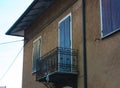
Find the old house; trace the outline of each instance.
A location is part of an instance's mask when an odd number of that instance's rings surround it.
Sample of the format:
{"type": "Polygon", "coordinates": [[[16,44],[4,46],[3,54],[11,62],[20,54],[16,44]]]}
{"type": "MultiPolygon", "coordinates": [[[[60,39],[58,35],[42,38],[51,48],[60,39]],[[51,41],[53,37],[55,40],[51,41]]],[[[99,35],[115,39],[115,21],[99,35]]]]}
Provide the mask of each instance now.
{"type": "Polygon", "coordinates": [[[19,36],[24,37],[24,52],[23,69],[23,73],[22,88],[49,88],[46,86],[51,86],[57,88],[97,88],[120,88],[120,75],[119,77],[120,72],[119,67],[120,69],[120,31],[119,33],[120,27],[120,9],[119,0],[34,0],[33,2],[22,15],[13,25],[7,32],[6,34],[15,36],[19,36]]]}

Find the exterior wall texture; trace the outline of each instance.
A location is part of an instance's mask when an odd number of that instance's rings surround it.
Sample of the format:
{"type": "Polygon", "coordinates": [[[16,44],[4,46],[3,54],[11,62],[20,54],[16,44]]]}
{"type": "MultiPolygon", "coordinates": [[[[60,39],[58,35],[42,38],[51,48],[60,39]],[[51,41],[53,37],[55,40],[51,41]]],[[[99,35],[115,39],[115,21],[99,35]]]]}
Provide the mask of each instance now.
{"type": "MultiPolygon", "coordinates": [[[[64,8],[67,3],[69,3],[69,0],[61,0],[59,3],[59,1],[51,7],[40,17],[26,30],[25,31],[25,43],[24,52],[23,71],[23,81],[22,88],[46,88],[43,84],[35,81],[35,74],[32,74],[32,57],[33,41],[39,37],[40,35],[42,39],[42,55],[46,54],[46,53],[55,48],[58,47],[58,24],[60,20],[70,13],[72,14],[72,45],[73,49],[78,49],[78,68],[79,72],[78,81],[78,88],[84,88],[83,82],[84,82],[83,76],[83,72],[82,45],[82,17],[81,0],[77,0],[74,4],[70,6],[63,11],[63,6],[64,8]]],[[[100,13],[100,1],[98,0],[86,0],[86,13],[85,18],[86,16],[86,22],[87,50],[87,56],[88,84],[88,88],[119,88],[120,75],[119,77],[120,72],[119,67],[120,69],[120,59],[119,61],[120,56],[119,51],[120,53],[120,32],[118,32],[105,38],[106,39],[101,39],[101,32],[100,13]]]]}
{"type": "Polygon", "coordinates": [[[86,0],[86,21],[87,39],[87,54],[88,62],[87,60],[88,66],[88,88],[113,88],[120,87],[119,83],[120,79],[119,75],[120,73],[119,69],[120,67],[120,53],[119,55],[120,49],[120,32],[118,32],[114,34],[110,35],[110,36],[103,39],[101,39],[101,34],[100,29],[101,31],[100,16],[100,1],[98,0],[90,0],[92,1],[86,0]]]}

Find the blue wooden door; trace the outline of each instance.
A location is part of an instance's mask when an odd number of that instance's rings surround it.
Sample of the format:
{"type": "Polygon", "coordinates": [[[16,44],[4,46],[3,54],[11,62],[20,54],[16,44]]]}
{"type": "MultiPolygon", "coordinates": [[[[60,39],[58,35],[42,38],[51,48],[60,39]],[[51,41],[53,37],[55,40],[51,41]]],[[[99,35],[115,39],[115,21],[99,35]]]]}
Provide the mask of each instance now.
{"type": "Polygon", "coordinates": [[[70,32],[71,27],[70,29],[71,25],[70,22],[71,18],[70,15],[68,16],[63,20],[59,23],[59,46],[62,52],[65,52],[59,55],[59,61],[60,65],[59,68],[60,66],[59,70],[65,72],[70,72],[71,70],[71,54],[70,56],[71,52],[71,32],[70,34],[71,30],[70,32]]]}

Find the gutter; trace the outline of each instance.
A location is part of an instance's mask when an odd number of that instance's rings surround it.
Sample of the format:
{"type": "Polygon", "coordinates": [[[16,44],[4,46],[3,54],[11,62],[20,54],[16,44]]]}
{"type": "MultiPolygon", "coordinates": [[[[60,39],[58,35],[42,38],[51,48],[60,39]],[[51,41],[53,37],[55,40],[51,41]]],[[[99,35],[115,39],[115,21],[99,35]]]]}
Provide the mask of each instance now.
{"type": "Polygon", "coordinates": [[[83,70],[84,74],[84,88],[87,88],[87,62],[86,49],[86,26],[85,19],[86,21],[85,12],[85,0],[82,0],[82,40],[83,54],[83,68],[84,72],[83,70]]]}

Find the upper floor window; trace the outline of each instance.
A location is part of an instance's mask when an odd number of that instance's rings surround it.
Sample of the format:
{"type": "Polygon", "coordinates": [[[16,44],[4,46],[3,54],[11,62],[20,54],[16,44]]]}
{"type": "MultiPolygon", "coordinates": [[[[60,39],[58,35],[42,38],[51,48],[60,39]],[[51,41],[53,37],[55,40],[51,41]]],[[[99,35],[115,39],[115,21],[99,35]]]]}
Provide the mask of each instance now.
{"type": "Polygon", "coordinates": [[[41,37],[37,38],[34,42],[33,40],[33,52],[32,65],[32,73],[35,73],[37,69],[36,70],[36,65],[37,61],[36,63],[37,59],[40,59],[41,55],[41,37]]]}
{"type": "Polygon", "coordinates": [[[102,26],[102,32],[101,33],[102,37],[105,37],[119,30],[120,30],[120,0],[101,0],[101,11],[102,15],[101,13],[101,18],[102,22],[101,20],[102,26]]]}
{"type": "Polygon", "coordinates": [[[61,20],[60,21],[58,25],[59,27],[58,34],[59,34],[58,38],[60,39],[58,39],[59,45],[57,46],[64,48],[71,48],[72,47],[71,43],[72,45],[72,23],[71,19],[72,21],[72,17],[71,13],[66,16],[61,20]]]}

